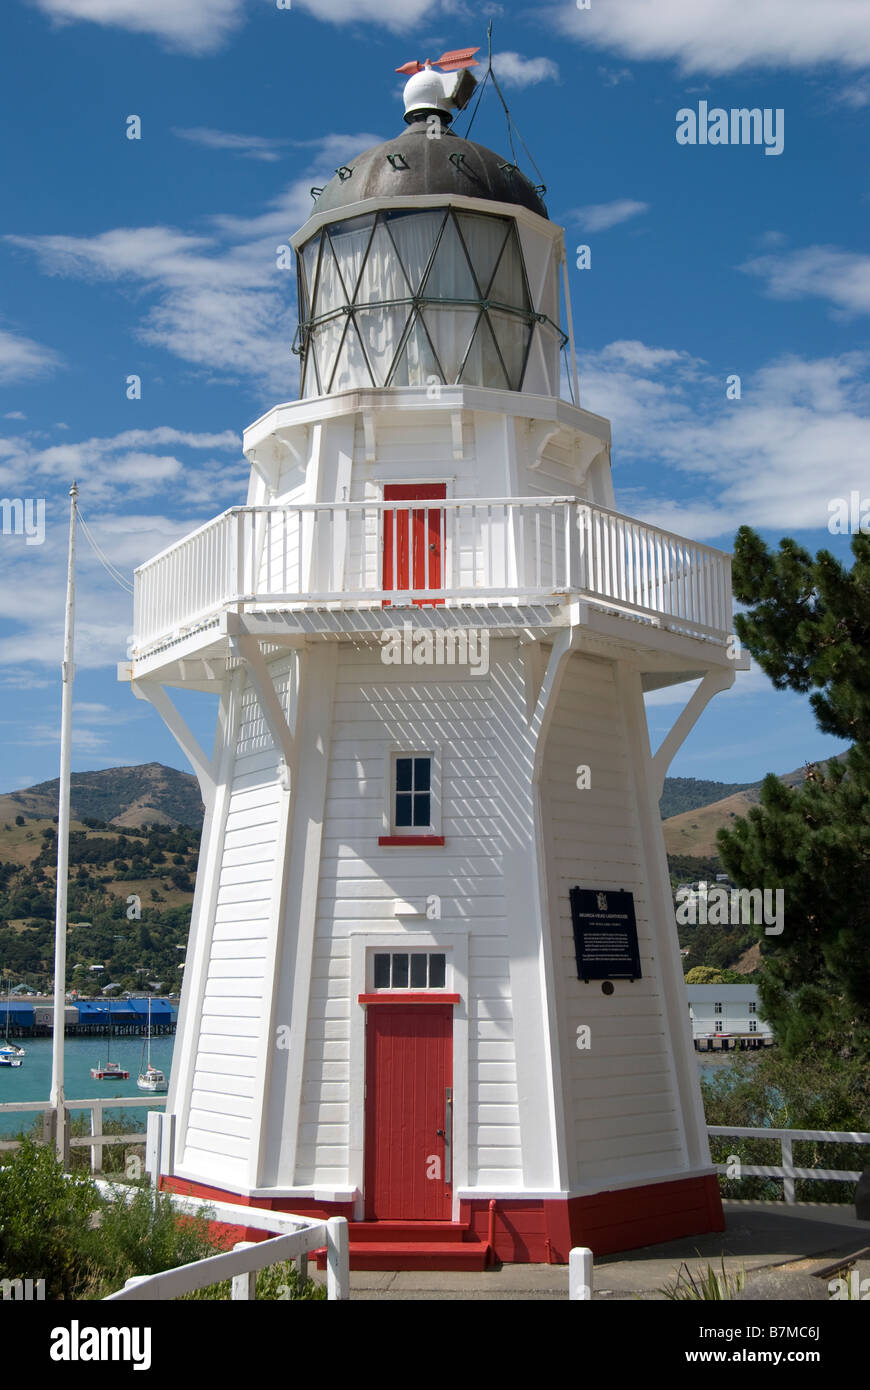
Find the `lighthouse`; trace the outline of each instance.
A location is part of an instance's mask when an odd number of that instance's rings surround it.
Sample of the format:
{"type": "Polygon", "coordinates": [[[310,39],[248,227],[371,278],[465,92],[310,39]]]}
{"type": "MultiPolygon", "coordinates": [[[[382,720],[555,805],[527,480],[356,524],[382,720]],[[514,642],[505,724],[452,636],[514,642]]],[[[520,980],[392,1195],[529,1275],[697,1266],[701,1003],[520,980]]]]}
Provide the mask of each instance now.
{"type": "Polygon", "coordinates": [[[450,122],[474,89],[472,50],[406,66],[405,130],[338,168],[292,241],[298,270],[300,399],[276,405],[245,431],[248,497],[136,570],[135,650],[124,675],[165,721],[200,779],[205,818],[160,1161],[161,1187],[257,1207],[349,1218],[352,1264],[362,1268],[483,1268],[489,1260],[564,1262],[575,1244],[602,1254],[723,1227],[717,1177],[710,1160],[658,807],[666,767],[712,695],[734,682],[729,556],[619,512],[611,483],[609,423],[578,402],[563,230],[548,218],[543,195],[509,159],[453,133],[450,122]],[[693,680],[699,683],[659,748],[651,749],[644,693],[693,680]],[[172,696],[180,688],[219,697],[213,750],[198,744],[172,696]],[[560,390],[562,349],[568,358],[568,401],[560,390]]]}

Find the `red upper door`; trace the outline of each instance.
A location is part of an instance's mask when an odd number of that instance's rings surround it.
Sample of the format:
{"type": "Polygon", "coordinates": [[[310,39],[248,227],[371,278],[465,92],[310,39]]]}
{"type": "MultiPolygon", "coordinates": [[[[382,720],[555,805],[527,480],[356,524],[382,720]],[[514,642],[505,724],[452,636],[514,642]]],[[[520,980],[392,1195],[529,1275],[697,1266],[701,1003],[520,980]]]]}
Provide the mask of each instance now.
{"type": "MultiPolygon", "coordinates": [[[[384,511],[383,544],[383,590],[400,593],[415,590],[429,592],[440,590],[443,584],[444,550],[443,510],[437,506],[421,506],[412,508],[386,507],[384,511]]],[[[384,499],[385,503],[443,501],[446,497],[446,484],[385,484],[384,499]]],[[[440,598],[413,599],[416,606],[444,602],[440,598]]]]}
{"type": "Polygon", "coordinates": [[[365,1161],[365,1217],[370,1220],[451,1220],[450,1163],[452,1100],[452,1005],[368,1004],[367,1021],[365,1161]]]}

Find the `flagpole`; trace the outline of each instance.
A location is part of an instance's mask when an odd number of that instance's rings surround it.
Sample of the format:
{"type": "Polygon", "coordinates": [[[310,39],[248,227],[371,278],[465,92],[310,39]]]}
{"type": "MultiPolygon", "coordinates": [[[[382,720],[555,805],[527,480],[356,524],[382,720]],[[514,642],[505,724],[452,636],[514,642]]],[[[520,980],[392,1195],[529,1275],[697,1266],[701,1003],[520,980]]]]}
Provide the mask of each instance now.
{"type": "Polygon", "coordinates": [[[57,1158],[64,1164],[67,1159],[67,1141],[68,1119],[65,1109],[64,1076],[67,905],[68,887],[71,743],[75,609],[75,555],[78,488],[75,480],[70,490],[70,510],[68,564],[62,680],[62,713],[58,812],[56,910],[51,1103],[54,1111],[57,1158]]]}

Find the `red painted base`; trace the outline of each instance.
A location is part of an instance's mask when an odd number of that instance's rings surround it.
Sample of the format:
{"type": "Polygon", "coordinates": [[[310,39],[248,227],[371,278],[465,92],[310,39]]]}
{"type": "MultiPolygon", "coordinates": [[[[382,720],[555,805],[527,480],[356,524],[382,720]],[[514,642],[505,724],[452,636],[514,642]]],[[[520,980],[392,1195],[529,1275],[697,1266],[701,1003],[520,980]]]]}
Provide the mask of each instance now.
{"type": "MultiPolygon", "coordinates": [[[[724,1230],[725,1226],[717,1177],[713,1174],[611,1191],[565,1200],[497,1199],[494,1223],[494,1257],[505,1263],[566,1263],[571,1247],[587,1246],[598,1256],[631,1250],[688,1236],[724,1230]]],[[[251,1207],[253,1216],[256,1209],[289,1212],[317,1217],[345,1216],[350,1223],[351,1268],[412,1269],[449,1268],[444,1260],[456,1255],[462,1268],[484,1267],[479,1261],[489,1242],[489,1199],[462,1201],[460,1223],[376,1223],[354,1223],[352,1202],[319,1203],[312,1200],[252,1198],[181,1179],[164,1177],[159,1184],[163,1190],[251,1207]]],[[[219,1225],[228,1242],[263,1239],[269,1234],[252,1225],[219,1225]]]]}

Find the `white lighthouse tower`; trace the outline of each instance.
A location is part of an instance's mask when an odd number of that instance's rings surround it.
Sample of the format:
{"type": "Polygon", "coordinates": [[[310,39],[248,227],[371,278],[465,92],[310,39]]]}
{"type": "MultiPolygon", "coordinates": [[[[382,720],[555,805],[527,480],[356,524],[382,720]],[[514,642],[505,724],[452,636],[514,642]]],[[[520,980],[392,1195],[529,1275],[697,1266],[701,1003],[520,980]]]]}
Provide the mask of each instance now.
{"type": "Polygon", "coordinates": [[[609,422],[560,397],[562,230],[548,219],[541,194],[511,162],[450,132],[451,115],[474,84],[467,68],[449,60],[417,71],[406,86],[406,131],[340,167],[293,241],[298,263],[301,398],[267,412],[244,435],[251,473],[247,499],[137,570],[133,691],[154,703],[198,773],[206,812],[162,1153],[162,1186],[269,1208],[350,1218],[352,1263],[365,1267],[481,1267],[486,1260],[563,1262],[574,1244],[602,1253],[722,1227],[721,1203],[707,1143],[657,803],[667,765],[711,695],[733,683],[729,557],[617,512],[611,483],[609,422]],[[701,684],[653,757],[643,692],[697,678],[701,684]],[[220,695],[214,753],[199,747],[168,693],[173,686],[220,695]]]}

